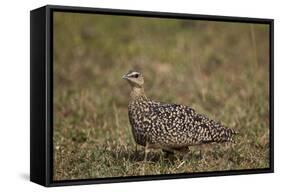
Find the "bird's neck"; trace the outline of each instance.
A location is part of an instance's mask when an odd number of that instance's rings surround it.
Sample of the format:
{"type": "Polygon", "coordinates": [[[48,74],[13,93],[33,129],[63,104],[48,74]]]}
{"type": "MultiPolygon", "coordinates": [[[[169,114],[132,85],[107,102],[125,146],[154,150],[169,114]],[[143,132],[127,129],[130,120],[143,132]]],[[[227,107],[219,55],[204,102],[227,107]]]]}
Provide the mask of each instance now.
{"type": "Polygon", "coordinates": [[[145,96],[144,88],[142,87],[132,87],[131,93],[130,94],[131,100],[135,100],[141,98],[147,99],[146,94],[145,96]]]}

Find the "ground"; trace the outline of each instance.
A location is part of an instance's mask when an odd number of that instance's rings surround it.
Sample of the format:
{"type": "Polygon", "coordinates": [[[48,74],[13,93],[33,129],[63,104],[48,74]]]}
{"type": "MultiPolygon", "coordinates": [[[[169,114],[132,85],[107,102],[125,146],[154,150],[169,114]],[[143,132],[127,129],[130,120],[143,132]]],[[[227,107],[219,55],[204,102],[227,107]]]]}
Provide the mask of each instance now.
{"type": "Polygon", "coordinates": [[[146,19],[137,17],[131,18],[119,16],[114,17],[84,14],[64,13],[55,13],[54,20],[54,126],[53,130],[54,162],[54,180],[60,180],[161,174],[227,170],[269,168],[269,26],[262,24],[236,23],[163,19],[146,19]],[[144,148],[136,145],[133,139],[127,113],[130,89],[128,84],[121,77],[130,69],[137,69],[142,71],[145,79],[145,90],[148,97],[157,101],[187,105],[204,114],[240,132],[236,139],[236,144],[213,144],[191,147],[191,151],[185,159],[178,155],[173,158],[165,158],[164,154],[158,150],[151,151],[148,155],[147,162],[143,162],[144,154],[144,148]]]}

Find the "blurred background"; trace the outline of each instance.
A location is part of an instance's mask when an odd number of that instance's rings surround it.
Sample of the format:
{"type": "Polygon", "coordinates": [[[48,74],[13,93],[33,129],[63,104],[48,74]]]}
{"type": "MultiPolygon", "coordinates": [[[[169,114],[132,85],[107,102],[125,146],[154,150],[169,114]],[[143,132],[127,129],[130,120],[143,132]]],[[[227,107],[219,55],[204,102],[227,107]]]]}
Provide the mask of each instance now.
{"type": "Polygon", "coordinates": [[[242,169],[252,169],[269,167],[269,29],[269,25],[259,24],[167,19],[135,17],[55,12],[54,17],[54,159],[54,179],[58,180],[143,175],[242,169]],[[135,143],[132,136],[127,113],[127,106],[129,98],[130,86],[120,77],[131,69],[138,69],[144,74],[146,95],[153,100],[187,105],[240,132],[236,145],[222,145],[216,144],[200,147],[193,147],[187,160],[177,159],[172,161],[165,159],[160,151],[151,151],[148,163],[143,163],[143,150],[140,146],[135,152],[135,143]]]}

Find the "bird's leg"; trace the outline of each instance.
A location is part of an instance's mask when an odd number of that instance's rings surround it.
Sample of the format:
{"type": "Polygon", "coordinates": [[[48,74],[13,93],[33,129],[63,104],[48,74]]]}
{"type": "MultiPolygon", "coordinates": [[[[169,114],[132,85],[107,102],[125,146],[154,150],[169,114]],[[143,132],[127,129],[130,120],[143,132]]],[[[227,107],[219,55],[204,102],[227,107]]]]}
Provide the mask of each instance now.
{"type": "Polygon", "coordinates": [[[145,167],[147,159],[147,156],[149,152],[149,144],[146,143],[145,148],[144,161],[143,167],[142,170],[142,175],[145,175],[145,167]]]}
{"type": "Polygon", "coordinates": [[[135,146],[135,154],[137,154],[138,147],[136,143],[135,146]]]}
{"type": "Polygon", "coordinates": [[[166,158],[170,158],[168,157],[174,156],[174,151],[172,150],[166,149],[162,149],[163,153],[164,151],[164,157],[166,158]]]}
{"type": "Polygon", "coordinates": [[[147,156],[149,152],[149,144],[146,144],[145,149],[145,151],[144,162],[148,161],[147,160],[147,156]]]}
{"type": "Polygon", "coordinates": [[[138,154],[138,146],[139,145],[135,144],[135,148],[134,153],[133,155],[135,159],[138,159],[139,155],[138,154]]]}
{"type": "Polygon", "coordinates": [[[186,148],[180,148],[174,149],[177,151],[181,153],[182,155],[183,153],[183,159],[186,160],[188,156],[189,151],[190,153],[189,147],[184,147],[186,148]]]}

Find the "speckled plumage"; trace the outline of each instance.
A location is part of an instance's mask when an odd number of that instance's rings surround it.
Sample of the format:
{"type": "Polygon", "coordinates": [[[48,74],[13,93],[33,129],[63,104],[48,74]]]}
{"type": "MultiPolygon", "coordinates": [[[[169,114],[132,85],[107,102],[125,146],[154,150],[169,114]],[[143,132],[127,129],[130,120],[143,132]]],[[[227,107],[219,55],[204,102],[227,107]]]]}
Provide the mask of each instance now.
{"type": "Polygon", "coordinates": [[[134,138],[136,143],[144,146],[148,145],[153,148],[160,148],[166,150],[177,150],[188,149],[188,146],[196,145],[215,142],[219,143],[224,142],[233,142],[233,136],[236,132],[232,129],[223,126],[222,124],[210,119],[203,115],[199,114],[193,109],[184,105],[172,104],[164,104],[150,100],[144,95],[143,84],[144,83],[142,75],[139,72],[131,71],[122,78],[126,78],[129,82],[132,88],[128,109],[128,114],[134,138]]]}

